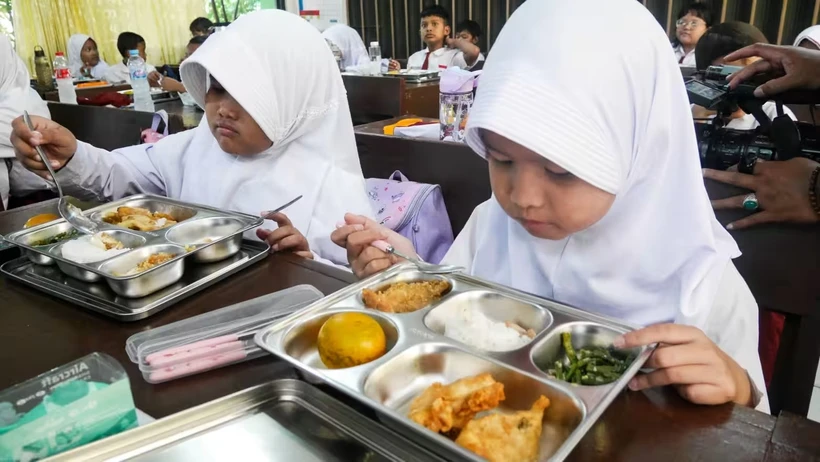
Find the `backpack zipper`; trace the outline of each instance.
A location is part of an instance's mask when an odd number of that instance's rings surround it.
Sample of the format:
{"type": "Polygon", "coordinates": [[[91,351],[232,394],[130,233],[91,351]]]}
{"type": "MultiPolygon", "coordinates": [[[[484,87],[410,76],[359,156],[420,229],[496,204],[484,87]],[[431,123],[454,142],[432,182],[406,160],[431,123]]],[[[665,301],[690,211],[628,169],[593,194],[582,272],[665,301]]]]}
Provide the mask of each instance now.
{"type": "Polygon", "coordinates": [[[436,188],[440,186],[436,185],[426,185],[421,191],[413,200],[405,212],[402,220],[394,229],[398,231],[409,223],[421,207],[426,197],[436,188]]]}

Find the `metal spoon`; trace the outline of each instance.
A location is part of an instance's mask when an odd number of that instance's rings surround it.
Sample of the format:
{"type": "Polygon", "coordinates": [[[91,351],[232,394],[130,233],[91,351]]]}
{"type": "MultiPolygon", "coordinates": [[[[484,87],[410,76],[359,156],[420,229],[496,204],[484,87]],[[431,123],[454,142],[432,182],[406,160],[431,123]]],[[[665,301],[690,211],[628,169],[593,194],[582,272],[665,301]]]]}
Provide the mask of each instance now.
{"type": "Polygon", "coordinates": [[[465,271],[463,267],[451,265],[437,265],[424,262],[417,258],[410,257],[398,251],[390,244],[388,242],[379,240],[370,244],[386,253],[390,253],[396,256],[412,263],[422,272],[432,274],[447,274],[465,271]]]}
{"type": "MultiPolygon", "coordinates": [[[[42,148],[36,145],[35,149],[48,170],[57,188],[59,195],[58,210],[61,216],[75,228],[83,233],[92,235],[98,233],[98,225],[83,214],[82,210],[68,202],[59,183],[56,179],[56,174],[50,164],[50,162],[42,148]]],[[[35,131],[30,117],[27,111],[24,111],[23,116],[25,122],[30,130],[35,131]]]]}
{"type": "Polygon", "coordinates": [[[263,219],[270,220],[272,216],[281,211],[300,200],[304,196],[300,195],[299,196],[285,204],[273,210],[260,213],[263,219]]]}

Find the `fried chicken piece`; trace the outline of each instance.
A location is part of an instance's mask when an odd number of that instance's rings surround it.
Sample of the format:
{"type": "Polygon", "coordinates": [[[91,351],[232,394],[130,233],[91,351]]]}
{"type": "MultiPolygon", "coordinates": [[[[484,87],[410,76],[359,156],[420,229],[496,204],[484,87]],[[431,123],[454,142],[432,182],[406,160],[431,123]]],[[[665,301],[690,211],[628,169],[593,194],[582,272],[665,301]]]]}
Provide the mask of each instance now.
{"type": "Polygon", "coordinates": [[[143,231],[152,231],[157,229],[157,224],[155,220],[149,216],[139,215],[132,215],[126,217],[118,223],[119,226],[134,230],[143,231]]]}
{"type": "Polygon", "coordinates": [[[406,313],[418,310],[439,298],[446,292],[450,290],[451,286],[449,282],[440,280],[408,282],[401,282],[392,284],[383,290],[377,291],[366,289],[362,290],[362,296],[366,306],[386,313],[406,313]]]}
{"type": "Polygon", "coordinates": [[[99,234],[99,237],[105,247],[106,250],[119,249],[123,249],[124,247],[122,243],[114,238],[108,234],[103,232],[99,234]]]}
{"type": "Polygon", "coordinates": [[[446,386],[436,382],[414,399],[410,406],[409,418],[435,432],[446,432],[463,428],[477,413],[497,407],[499,403],[505,399],[503,384],[495,381],[489,373],[465,378],[446,386]]]}
{"type": "Polygon", "coordinates": [[[153,219],[153,214],[148,210],[144,208],[136,207],[132,207],[122,206],[117,209],[117,215],[123,218],[131,216],[145,216],[153,219]]]}
{"type": "Polygon", "coordinates": [[[468,422],[456,440],[457,444],[492,462],[517,462],[536,461],[538,457],[542,430],[543,411],[551,405],[549,399],[541,395],[529,411],[519,411],[512,414],[504,414],[496,413],[468,422]]]}

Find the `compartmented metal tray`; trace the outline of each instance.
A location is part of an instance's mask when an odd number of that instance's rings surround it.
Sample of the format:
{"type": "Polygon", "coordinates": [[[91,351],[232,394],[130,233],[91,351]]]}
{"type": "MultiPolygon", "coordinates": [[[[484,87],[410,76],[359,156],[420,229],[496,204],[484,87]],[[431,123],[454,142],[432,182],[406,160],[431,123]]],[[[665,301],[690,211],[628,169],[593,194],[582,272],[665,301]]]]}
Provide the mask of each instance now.
{"type": "Polygon", "coordinates": [[[128,460],[151,461],[227,460],[290,461],[444,461],[432,453],[411,443],[396,433],[362,417],[352,409],[305,382],[289,379],[283,379],[254,387],[173,415],[146,425],[64,453],[49,459],[55,461],[115,461],[128,460]]]}
{"type": "Polygon", "coordinates": [[[122,321],[134,321],[146,318],[216,283],[266,257],[270,246],[263,242],[245,240],[237,254],[219,262],[207,264],[189,265],[181,279],[175,283],[143,298],[130,298],[117,295],[104,282],[88,283],[66,275],[55,266],[39,265],[33,263],[24,256],[7,262],[0,267],[0,271],[11,278],[54,296],[85,308],[122,321]]]}
{"type": "Polygon", "coordinates": [[[538,461],[563,460],[645,362],[651,352],[649,348],[635,349],[636,358],[620,378],[609,384],[594,386],[575,385],[552,378],[541,367],[552,364],[562,356],[561,332],[573,332],[573,347],[609,346],[616,336],[636,328],[627,324],[463,274],[435,275],[420,273],[411,263],[395,267],[334,293],[258,333],[255,338],[259,346],[293,364],[312,378],[329,384],[375,409],[387,422],[400,424],[408,437],[470,460],[482,460],[443,436],[414,423],[406,415],[412,400],[436,381],[446,385],[463,378],[489,372],[504,385],[506,398],[498,409],[502,412],[528,410],[541,394],[552,401],[545,413],[538,461]],[[365,312],[380,323],[386,335],[387,353],[370,363],[344,369],[327,369],[321,361],[316,344],[319,330],[327,318],[339,312],[365,312]],[[443,311],[463,308],[479,310],[497,322],[513,321],[526,329],[533,329],[536,335],[530,343],[516,350],[501,352],[482,351],[444,336],[439,316],[443,311]],[[402,314],[384,313],[365,307],[361,294],[363,288],[378,289],[394,283],[433,279],[448,280],[453,288],[438,300],[415,312],[402,314]]]}
{"type": "Polygon", "coordinates": [[[441,80],[440,79],[439,71],[413,70],[405,70],[407,69],[396,72],[392,72],[382,73],[382,76],[405,79],[407,82],[414,83],[421,83],[441,80]]]}
{"type": "Polygon", "coordinates": [[[92,263],[78,263],[62,257],[62,248],[70,239],[47,245],[34,246],[34,243],[73,230],[69,223],[61,219],[32,228],[19,231],[6,236],[6,240],[21,247],[25,255],[34,263],[40,265],[56,264],[62,272],[84,282],[92,283],[104,280],[114,292],[123,297],[141,298],[178,282],[184,274],[186,262],[205,263],[217,262],[235,255],[241,247],[243,233],[262,224],[263,218],[237,212],[229,211],[142,193],[83,212],[99,225],[99,230],[120,241],[130,251],[92,263]],[[116,211],[120,207],[136,207],[166,214],[174,218],[177,224],[153,231],[139,231],[104,222],[104,217],[116,211]],[[150,256],[161,252],[173,255],[171,259],[139,273],[129,274],[130,270],[150,256]]]}

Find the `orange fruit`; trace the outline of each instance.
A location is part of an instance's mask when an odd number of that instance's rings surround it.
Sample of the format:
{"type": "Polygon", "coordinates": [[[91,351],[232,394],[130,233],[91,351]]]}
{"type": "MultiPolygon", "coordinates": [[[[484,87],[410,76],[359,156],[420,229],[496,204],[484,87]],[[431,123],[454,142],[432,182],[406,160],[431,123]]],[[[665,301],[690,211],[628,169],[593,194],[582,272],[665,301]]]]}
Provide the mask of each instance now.
{"type": "Polygon", "coordinates": [[[370,316],[362,313],[352,312],[332,315],[322,326],[317,337],[317,346],[320,357],[325,366],[331,369],[345,368],[360,365],[374,360],[384,355],[386,351],[386,336],[380,324],[370,316]]]}
{"type": "Polygon", "coordinates": [[[24,228],[29,228],[33,227],[52,221],[59,219],[59,216],[51,213],[42,214],[36,215],[28,219],[26,223],[24,224],[24,228]]]}

